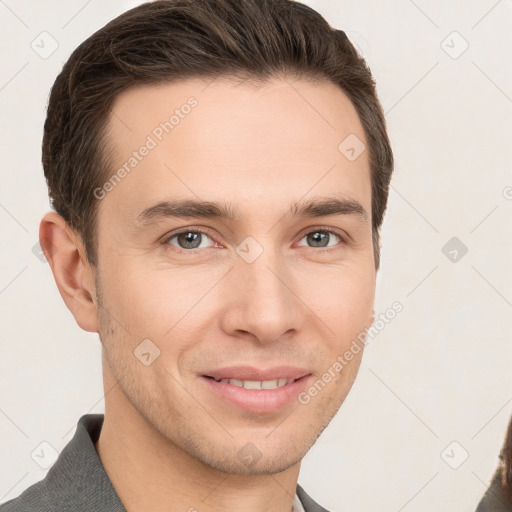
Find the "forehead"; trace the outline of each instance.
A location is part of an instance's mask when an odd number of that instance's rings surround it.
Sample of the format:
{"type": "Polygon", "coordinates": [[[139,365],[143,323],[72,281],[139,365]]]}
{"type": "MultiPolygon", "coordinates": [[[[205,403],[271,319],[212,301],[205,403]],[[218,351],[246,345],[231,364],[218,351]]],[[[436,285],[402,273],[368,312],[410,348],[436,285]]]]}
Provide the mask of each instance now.
{"type": "Polygon", "coordinates": [[[329,82],[314,82],[285,78],[273,79],[261,84],[218,78],[210,81],[197,79],[129,89],[116,97],[108,125],[107,140],[113,150],[112,175],[122,175],[109,190],[105,203],[123,203],[133,217],[150,201],[175,195],[219,201],[229,196],[230,202],[248,206],[271,207],[285,197],[298,200],[310,194],[342,193],[365,204],[365,208],[370,211],[370,176],[367,145],[363,128],[354,106],[340,88],[329,82]]]}

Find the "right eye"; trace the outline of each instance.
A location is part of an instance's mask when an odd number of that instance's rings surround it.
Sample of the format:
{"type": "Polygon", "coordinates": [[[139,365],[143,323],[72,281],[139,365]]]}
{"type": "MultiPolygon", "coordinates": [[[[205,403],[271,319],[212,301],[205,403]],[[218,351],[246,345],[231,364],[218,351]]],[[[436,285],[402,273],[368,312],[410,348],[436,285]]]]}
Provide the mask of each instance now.
{"type": "Polygon", "coordinates": [[[168,244],[178,248],[178,250],[185,252],[194,252],[197,250],[209,248],[209,247],[202,245],[206,238],[212,240],[210,236],[204,231],[196,229],[182,229],[172,233],[164,239],[163,244],[168,244]]]}

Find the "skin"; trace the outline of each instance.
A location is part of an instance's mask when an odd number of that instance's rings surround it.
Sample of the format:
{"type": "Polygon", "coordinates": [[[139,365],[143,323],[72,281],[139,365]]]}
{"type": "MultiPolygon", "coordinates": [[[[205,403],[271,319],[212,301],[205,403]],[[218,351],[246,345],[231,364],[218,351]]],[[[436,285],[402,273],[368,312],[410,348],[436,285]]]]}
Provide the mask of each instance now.
{"type": "Polygon", "coordinates": [[[127,510],[159,512],[173,510],[290,512],[302,459],[339,409],[354,382],[361,360],[363,349],[306,406],[294,401],[275,413],[255,414],[227,404],[208,391],[199,375],[209,369],[244,363],[263,368],[289,364],[311,369],[313,383],[350,347],[351,341],[372,324],[376,274],[371,233],[371,183],[367,150],[351,163],[337,148],[349,134],[355,134],[367,145],[360,119],[346,95],[332,83],[276,78],[259,85],[219,78],[210,84],[199,79],[127,90],[117,97],[107,137],[114,151],[114,173],[145,140],[155,127],[194,95],[199,104],[98,204],[98,268],[89,266],[81,239],[54,211],[44,215],[39,236],[51,242],[45,250],[61,295],[82,330],[98,332],[104,349],[102,358],[105,393],[105,420],[96,448],[110,478],[127,510]],[[145,226],[135,220],[141,211],[158,201],[175,197],[230,202],[241,212],[237,221],[202,218],[180,219],[166,218],[145,226]],[[293,218],[285,216],[294,202],[334,193],[358,201],[368,213],[366,221],[354,215],[334,215],[317,218],[293,218]],[[162,243],[177,228],[206,228],[199,251],[192,254],[179,236],[162,243]],[[263,253],[249,265],[235,250],[250,235],[263,247],[263,253]],[[146,338],[160,349],[160,356],[146,367],[132,352],[146,338]],[[305,235],[328,226],[347,238],[328,235],[328,252],[305,235]],[[262,457],[250,467],[236,453],[249,442],[257,447],[262,457]]]}

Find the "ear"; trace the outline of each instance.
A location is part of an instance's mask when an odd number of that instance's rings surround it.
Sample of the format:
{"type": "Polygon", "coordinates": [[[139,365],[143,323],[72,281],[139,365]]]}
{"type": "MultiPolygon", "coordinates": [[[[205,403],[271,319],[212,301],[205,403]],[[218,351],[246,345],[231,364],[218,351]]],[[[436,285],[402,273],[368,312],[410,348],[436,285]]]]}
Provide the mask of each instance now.
{"type": "Polygon", "coordinates": [[[97,309],[95,301],[96,295],[94,270],[88,262],[83,244],[80,237],[67,223],[60,215],[52,211],[44,215],[40,224],[39,235],[41,248],[50,266],[59,291],[66,305],[73,315],[77,323],[83,330],[91,332],[99,332],[98,328],[97,309]]]}

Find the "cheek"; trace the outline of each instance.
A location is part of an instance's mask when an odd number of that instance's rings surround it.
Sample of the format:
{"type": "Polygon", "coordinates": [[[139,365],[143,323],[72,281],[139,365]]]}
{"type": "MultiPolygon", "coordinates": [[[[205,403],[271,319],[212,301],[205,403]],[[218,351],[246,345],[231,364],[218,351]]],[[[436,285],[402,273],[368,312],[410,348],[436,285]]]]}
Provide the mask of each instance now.
{"type": "Polygon", "coordinates": [[[342,270],[323,274],[317,273],[312,281],[303,281],[302,291],[300,296],[323,321],[336,333],[336,337],[342,339],[367,326],[373,310],[375,287],[374,273],[370,270],[362,270],[358,272],[342,270]]]}
{"type": "Polygon", "coordinates": [[[114,356],[120,365],[123,358],[128,358],[135,366],[135,371],[145,371],[132,359],[133,353],[144,353],[149,351],[152,357],[156,354],[158,364],[154,366],[155,382],[166,383],[170,376],[165,370],[177,376],[181,372],[176,369],[183,364],[183,356],[203,337],[202,333],[211,312],[202,308],[206,302],[199,301],[213,284],[205,280],[191,280],[189,273],[157,270],[150,270],[146,265],[136,266],[131,262],[124,269],[120,264],[104,283],[104,287],[108,292],[108,310],[110,314],[110,324],[115,328],[110,345],[115,350],[122,347],[114,356]]]}
{"type": "Polygon", "coordinates": [[[373,305],[373,294],[370,286],[369,289],[361,287],[353,289],[347,288],[337,289],[331,295],[329,301],[323,296],[316,309],[322,324],[328,326],[325,330],[325,334],[322,338],[324,356],[327,365],[332,365],[338,358],[355,347],[354,353],[349,355],[350,360],[343,372],[343,382],[351,375],[355,376],[360,363],[364,347],[361,343],[361,337],[371,324],[373,305]]]}
{"type": "Polygon", "coordinates": [[[143,340],[147,338],[153,339],[163,330],[163,326],[158,326],[158,318],[162,319],[162,312],[156,308],[163,307],[154,297],[151,285],[140,279],[135,279],[129,273],[123,272],[121,268],[117,268],[115,272],[109,272],[104,267],[102,271],[101,284],[102,293],[99,314],[106,320],[103,324],[103,334],[112,340],[117,345],[121,343],[125,349],[131,350],[143,340]]]}

